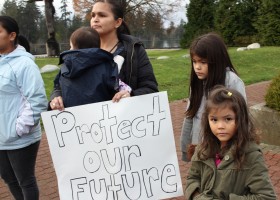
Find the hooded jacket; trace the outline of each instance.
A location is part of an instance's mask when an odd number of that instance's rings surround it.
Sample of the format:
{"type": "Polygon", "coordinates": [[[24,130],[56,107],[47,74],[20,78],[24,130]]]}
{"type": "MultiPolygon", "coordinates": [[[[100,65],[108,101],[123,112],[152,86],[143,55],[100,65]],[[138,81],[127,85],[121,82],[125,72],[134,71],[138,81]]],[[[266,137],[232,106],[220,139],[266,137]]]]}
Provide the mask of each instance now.
{"type": "Polygon", "coordinates": [[[26,52],[24,48],[19,45],[13,52],[6,55],[0,55],[0,111],[1,109],[0,118],[0,150],[10,150],[22,148],[30,145],[40,140],[41,138],[41,130],[39,121],[40,119],[40,113],[46,110],[47,106],[47,100],[43,81],[38,66],[34,63],[34,58],[30,53],[26,52]]]}
{"type": "Polygon", "coordinates": [[[199,160],[197,154],[199,146],[197,147],[194,155],[192,158],[192,163],[188,173],[185,194],[188,200],[214,200],[212,199],[241,200],[251,199],[260,200],[276,200],[276,196],[269,178],[268,170],[265,164],[264,157],[258,144],[252,142],[245,148],[245,163],[239,171],[235,164],[233,156],[230,149],[225,155],[218,167],[216,167],[214,159],[199,160]],[[198,190],[200,194],[191,199],[191,196],[195,190],[198,190]]]}
{"type": "Polygon", "coordinates": [[[59,74],[55,81],[57,83],[59,83],[61,90],[64,106],[68,107],[93,103],[110,100],[112,99],[118,88],[118,69],[116,64],[113,59],[113,55],[101,49],[97,48],[90,48],[88,49],[71,50],[63,52],[60,56],[60,63],[63,63],[59,74]]]}

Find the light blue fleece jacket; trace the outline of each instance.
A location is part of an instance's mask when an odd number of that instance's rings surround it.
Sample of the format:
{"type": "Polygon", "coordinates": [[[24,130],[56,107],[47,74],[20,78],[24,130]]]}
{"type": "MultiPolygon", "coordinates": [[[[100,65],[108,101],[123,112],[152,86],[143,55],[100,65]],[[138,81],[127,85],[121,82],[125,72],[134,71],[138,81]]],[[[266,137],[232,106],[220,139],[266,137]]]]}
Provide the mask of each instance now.
{"type": "Polygon", "coordinates": [[[24,48],[19,45],[13,52],[6,55],[0,55],[0,130],[0,150],[10,150],[22,148],[30,145],[40,140],[41,139],[40,114],[47,109],[47,100],[43,81],[38,66],[34,63],[34,58],[30,53],[26,52],[24,48]]]}

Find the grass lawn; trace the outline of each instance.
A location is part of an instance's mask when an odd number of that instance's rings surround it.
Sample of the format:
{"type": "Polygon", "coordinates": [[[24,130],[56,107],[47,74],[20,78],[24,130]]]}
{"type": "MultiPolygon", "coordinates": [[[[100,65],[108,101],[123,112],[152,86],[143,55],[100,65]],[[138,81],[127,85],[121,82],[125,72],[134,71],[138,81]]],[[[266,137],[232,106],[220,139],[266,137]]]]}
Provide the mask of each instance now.
{"type": "MultiPolygon", "coordinates": [[[[146,50],[153,66],[154,70],[159,86],[159,90],[168,92],[169,101],[179,100],[187,97],[188,93],[190,68],[190,59],[188,56],[189,50],[184,49],[180,50],[146,50]],[[167,56],[170,58],[161,60],[157,59],[160,56],[167,56]]],[[[270,80],[280,73],[280,47],[262,47],[262,48],[253,50],[237,52],[235,48],[229,48],[229,53],[233,63],[239,74],[239,75],[246,85],[266,80],[270,80]]],[[[49,97],[53,87],[53,81],[57,71],[56,72],[46,73],[42,74],[45,84],[47,96],[49,97]]],[[[36,58],[36,62],[40,68],[47,64],[58,64],[58,58],[36,58]]]]}

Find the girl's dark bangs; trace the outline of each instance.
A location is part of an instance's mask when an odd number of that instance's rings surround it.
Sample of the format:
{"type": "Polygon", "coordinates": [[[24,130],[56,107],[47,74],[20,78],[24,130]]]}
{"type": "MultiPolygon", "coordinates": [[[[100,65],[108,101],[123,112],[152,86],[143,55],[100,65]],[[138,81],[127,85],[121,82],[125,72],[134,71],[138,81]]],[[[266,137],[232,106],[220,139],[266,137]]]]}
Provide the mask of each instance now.
{"type": "Polygon", "coordinates": [[[204,47],[206,46],[199,45],[198,43],[191,49],[190,53],[192,57],[195,55],[196,55],[201,58],[206,59],[207,59],[207,48],[204,47]]]}

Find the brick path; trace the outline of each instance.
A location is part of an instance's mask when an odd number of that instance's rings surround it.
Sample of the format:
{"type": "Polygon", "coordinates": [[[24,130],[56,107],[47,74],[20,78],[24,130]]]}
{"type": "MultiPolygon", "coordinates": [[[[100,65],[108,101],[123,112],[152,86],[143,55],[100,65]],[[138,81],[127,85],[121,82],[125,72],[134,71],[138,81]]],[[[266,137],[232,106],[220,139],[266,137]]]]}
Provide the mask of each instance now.
{"type": "MultiPolygon", "coordinates": [[[[59,200],[58,193],[56,176],[54,171],[47,141],[45,134],[43,134],[42,140],[38,155],[36,167],[36,174],[40,191],[40,200],[59,200]]],[[[170,103],[170,107],[171,111],[173,126],[177,153],[179,160],[179,165],[182,179],[183,187],[185,187],[185,183],[188,167],[189,169],[189,164],[186,164],[180,161],[181,155],[179,144],[180,138],[180,132],[186,104],[183,100],[179,100],[170,103]]],[[[280,147],[263,144],[262,143],[262,147],[264,152],[266,163],[268,167],[272,182],[274,186],[276,192],[280,199],[280,147]]],[[[264,95],[268,86],[270,82],[268,81],[247,86],[246,90],[248,101],[249,106],[264,102],[264,95]]],[[[0,178],[0,200],[12,200],[11,196],[6,186],[0,178]]],[[[184,200],[184,197],[178,197],[176,198],[172,198],[172,200],[184,200]]]]}

